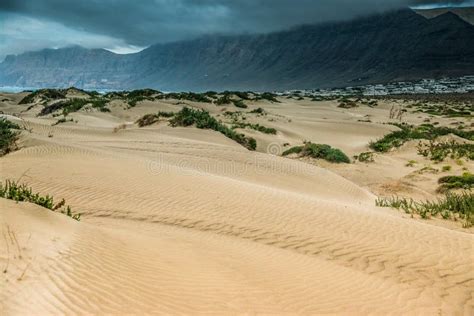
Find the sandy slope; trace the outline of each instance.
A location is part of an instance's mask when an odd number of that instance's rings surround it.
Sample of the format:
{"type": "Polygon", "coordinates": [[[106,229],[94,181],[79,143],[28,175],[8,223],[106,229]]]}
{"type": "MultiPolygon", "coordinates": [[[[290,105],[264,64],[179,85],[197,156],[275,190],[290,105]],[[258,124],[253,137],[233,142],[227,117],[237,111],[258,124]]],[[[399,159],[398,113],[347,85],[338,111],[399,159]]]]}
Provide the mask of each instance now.
{"type": "MultiPolygon", "coordinates": [[[[146,103],[131,110],[114,109],[113,115],[98,113],[76,113],[77,122],[51,127],[49,122],[25,113],[24,118],[32,132],[23,134],[22,149],[0,159],[1,176],[29,183],[35,190],[68,200],[74,210],[83,213],[83,220],[79,222],[33,205],[0,199],[0,224],[3,236],[0,246],[0,264],[3,271],[0,292],[0,314],[84,314],[161,313],[184,314],[235,313],[456,314],[473,314],[473,238],[471,234],[407,219],[374,206],[375,196],[366,189],[327,170],[311,164],[261,153],[252,153],[215,132],[184,128],[175,129],[162,125],[141,129],[132,126],[115,134],[112,130],[119,122],[131,122],[154,107],[173,109],[178,106],[168,103],[156,105],[146,103]]],[[[384,134],[390,126],[357,122],[365,110],[343,111],[331,105],[320,106],[279,104],[267,105],[275,120],[264,122],[279,129],[278,142],[298,142],[305,133],[314,141],[324,141],[353,152],[363,149],[369,140],[384,134]]]]}

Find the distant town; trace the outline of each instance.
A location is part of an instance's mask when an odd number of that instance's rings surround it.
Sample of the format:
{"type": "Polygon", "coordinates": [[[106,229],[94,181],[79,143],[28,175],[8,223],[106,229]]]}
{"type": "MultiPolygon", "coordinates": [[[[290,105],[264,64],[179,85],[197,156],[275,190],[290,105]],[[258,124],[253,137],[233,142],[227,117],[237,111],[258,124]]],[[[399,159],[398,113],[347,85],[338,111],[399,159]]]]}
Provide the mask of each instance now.
{"type": "Polygon", "coordinates": [[[290,94],[300,92],[306,95],[313,96],[318,96],[325,97],[330,96],[353,95],[376,96],[407,94],[435,94],[458,93],[465,93],[474,92],[474,75],[455,78],[431,79],[424,79],[419,81],[405,82],[397,82],[385,84],[380,84],[359,86],[351,87],[322,89],[302,90],[296,90],[286,91],[280,94],[290,94]]]}

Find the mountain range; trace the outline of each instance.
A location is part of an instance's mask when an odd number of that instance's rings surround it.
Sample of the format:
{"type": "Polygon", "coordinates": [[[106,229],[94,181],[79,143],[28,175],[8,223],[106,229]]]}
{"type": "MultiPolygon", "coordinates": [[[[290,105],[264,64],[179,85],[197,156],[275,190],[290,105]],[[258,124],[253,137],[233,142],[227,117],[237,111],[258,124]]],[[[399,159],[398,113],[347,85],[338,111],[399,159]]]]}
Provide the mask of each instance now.
{"type": "Polygon", "coordinates": [[[103,49],[87,49],[80,47],[49,49],[17,55],[8,55],[0,65],[0,86],[45,87],[64,87],[73,86],[89,89],[118,89],[153,88],[166,91],[239,90],[264,90],[307,89],[321,87],[350,86],[363,84],[469,75],[474,75],[474,26],[452,12],[443,13],[432,18],[427,18],[409,9],[405,9],[344,22],[307,25],[276,33],[232,36],[214,35],[186,41],[153,45],[139,53],[124,55],[119,55],[103,49]]]}

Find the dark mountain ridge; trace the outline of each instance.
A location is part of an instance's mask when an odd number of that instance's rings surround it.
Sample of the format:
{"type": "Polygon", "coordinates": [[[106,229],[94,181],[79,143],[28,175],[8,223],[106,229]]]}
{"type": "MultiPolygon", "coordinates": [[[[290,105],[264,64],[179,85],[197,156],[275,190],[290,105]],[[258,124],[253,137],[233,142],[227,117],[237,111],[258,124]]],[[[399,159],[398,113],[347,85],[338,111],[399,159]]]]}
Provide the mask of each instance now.
{"type": "Polygon", "coordinates": [[[430,20],[410,10],[402,10],[363,18],[348,22],[303,26],[286,31],[261,35],[221,36],[207,36],[193,40],[154,45],[137,54],[119,55],[100,49],[92,50],[76,47],[27,53],[17,56],[8,56],[0,66],[0,85],[10,85],[36,87],[65,87],[129,89],[147,87],[165,90],[271,90],[342,86],[393,81],[468,75],[474,75],[474,26],[448,12],[430,20]]]}

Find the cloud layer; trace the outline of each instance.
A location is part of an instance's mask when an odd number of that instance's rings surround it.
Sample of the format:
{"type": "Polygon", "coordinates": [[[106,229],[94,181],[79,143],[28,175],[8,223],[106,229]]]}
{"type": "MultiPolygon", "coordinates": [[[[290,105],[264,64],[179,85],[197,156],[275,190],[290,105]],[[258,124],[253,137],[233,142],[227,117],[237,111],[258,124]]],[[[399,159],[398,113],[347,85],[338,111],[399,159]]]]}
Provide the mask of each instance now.
{"type": "MultiPolygon", "coordinates": [[[[0,60],[7,54],[15,53],[47,47],[59,47],[76,44],[88,47],[102,47],[121,52],[133,51],[155,43],[187,39],[209,33],[242,33],[267,32],[284,29],[297,25],[349,19],[363,15],[413,5],[444,5],[447,1],[401,0],[216,0],[142,0],[138,1],[120,0],[88,0],[74,1],[52,0],[1,0],[0,5],[0,60]]],[[[472,1],[449,1],[454,5],[462,5],[472,1]]]]}

